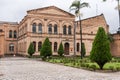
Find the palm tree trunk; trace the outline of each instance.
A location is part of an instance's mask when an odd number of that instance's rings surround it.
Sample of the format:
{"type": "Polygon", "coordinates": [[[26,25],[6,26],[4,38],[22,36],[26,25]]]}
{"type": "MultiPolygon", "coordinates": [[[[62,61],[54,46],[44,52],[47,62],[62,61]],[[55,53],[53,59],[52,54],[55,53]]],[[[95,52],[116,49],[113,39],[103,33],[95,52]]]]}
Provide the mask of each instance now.
{"type": "Polygon", "coordinates": [[[82,49],[82,31],[81,18],[79,14],[79,16],[80,28],[80,41],[81,47],[80,46],[81,49],[81,53],[80,51],[81,55],[81,60],[83,58],[82,49]]]}
{"type": "Polygon", "coordinates": [[[76,56],[76,22],[74,22],[74,56],[76,56]]]}

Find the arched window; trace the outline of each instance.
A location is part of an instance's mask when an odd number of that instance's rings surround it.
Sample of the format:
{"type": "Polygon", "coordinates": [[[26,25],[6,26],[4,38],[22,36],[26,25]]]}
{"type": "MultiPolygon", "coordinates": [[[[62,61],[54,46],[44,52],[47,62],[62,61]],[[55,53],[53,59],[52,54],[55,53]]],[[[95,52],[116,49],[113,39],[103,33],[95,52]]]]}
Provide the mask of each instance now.
{"type": "Polygon", "coordinates": [[[52,24],[49,24],[48,27],[48,33],[51,34],[52,32],[52,24]]]}
{"type": "Polygon", "coordinates": [[[1,30],[0,28],[0,32],[3,32],[2,28],[1,30]]]}
{"type": "Polygon", "coordinates": [[[36,33],[36,23],[33,23],[32,28],[32,32],[35,33],[36,33]]]}
{"type": "Polygon", "coordinates": [[[54,45],[54,52],[57,52],[57,42],[55,42],[54,45]]]}
{"type": "Polygon", "coordinates": [[[37,42],[33,41],[34,49],[36,52],[36,43],[37,42]]]}
{"type": "Polygon", "coordinates": [[[68,29],[68,34],[71,35],[71,26],[69,26],[68,29]]]}
{"type": "Polygon", "coordinates": [[[38,42],[38,50],[39,52],[42,47],[42,42],[38,42]]]}
{"type": "Polygon", "coordinates": [[[54,34],[55,34],[59,33],[57,31],[57,25],[55,23],[54,28],[54,34]]]}
{"type": "Polygon", "coordinates": [[[12,30],[10,30],[9,33],[9,38],[12,38],[12,30]]]}
{"type": "Polygon", "coordinates": [[[79,43],[77,43],[77,52],[79,52],[80,46],[79,48],[79,43]]]}
{"type": "Polygon", "coordinates": [[[66,31],[66,25],[64,25],[63,28],[63,34],[66,35],[67,34],[66,31]]]}
{"type": "Polygon", "coordinates": [[[93,34],[93,31],[90,33],[93,34]]]}
{"type": "Polygon", "coordinates": [[[14,38],[17,38],[17,33],[18,32],[14,31],[14,38]]]}
{"type": "Polygon", "coordinates": [[[38,28],[38,32],[41,33],[42,33],[42,25],[43,24],[39,23],[38,28]]]}
{"type": "Polygon", "coordinates": [[[12,52],[14,51],[14,44],[9,44],[9,51],[12,52]]]}

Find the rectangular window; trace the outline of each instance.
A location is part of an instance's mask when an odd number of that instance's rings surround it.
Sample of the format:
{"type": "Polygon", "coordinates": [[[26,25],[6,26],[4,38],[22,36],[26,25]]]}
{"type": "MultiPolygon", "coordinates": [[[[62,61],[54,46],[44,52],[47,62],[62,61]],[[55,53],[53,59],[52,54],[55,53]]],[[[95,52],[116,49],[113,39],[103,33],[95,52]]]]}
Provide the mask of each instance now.
{"type": "Polygon", "coordinates": [[[10,52],[14,52],[14,46],[11,46],[10,44],[9,49],[10,52]]]}

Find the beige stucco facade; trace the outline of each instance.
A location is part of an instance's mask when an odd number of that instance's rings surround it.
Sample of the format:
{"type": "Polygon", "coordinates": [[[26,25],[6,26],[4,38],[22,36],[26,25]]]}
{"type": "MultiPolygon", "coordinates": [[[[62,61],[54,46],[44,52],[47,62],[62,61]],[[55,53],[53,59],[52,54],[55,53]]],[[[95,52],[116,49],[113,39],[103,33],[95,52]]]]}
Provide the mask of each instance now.
{"type": "MultiPolygon", "coordinates": [[[[15,54],[28,55],[27,52],[30,42],[33,42],[35,47],[36,52],[35,53],[34,55],[38,55],[40,54],[39,50],[41,47],[46,37],[48,37],[50,41],[51,42],[53,55],[57,55],[57,51],[60,43],[62,42],[64,47],[65,53],[65,55],[73,55],[74,53],[74,23],[77,23],[77,22],[74,22],[75,18],[75,16],[74,15],[69,13],[54,6],[50,6],[43,8],[35,9],[27,11],[27,15],[22,19],[20,23],[10,22],[0,22],[0,30],[2,30],[0,33],[0,55],[9,54],[15,54]],[[10,31],[12,31],[12,36],[11,38],[10,31]],[[16,33],[13,32],[16,31],[16,33]]],[[[97,16],[82,20],[82,25],[83,41],[85,44],[86,51],[86,55],[89,55],[92,47],[92,43],[99,27],[103,27],[105,29],[106,33],[108,32],[109,28],[106,22],[103,14],[97,16]]],[[[76,37],[76,49],[75,51],[77,55],[80,55],[80,33],[79,22],[78,22],[78,26],[76,28],[76,33],[75,31],[76,37]]]]}
{"type": "Polygon", "coordinates": [[[4,55],[4,32],[0,32],[0,56],[4,55]]]}
{"type": "MultiPolygon", "coordinates": [[[[10,22],[5,22],[1,21],[0,24],[0,55],[9,54],[13,54],[17,53],[16,49],[17,51],[17,38],[18,37],[14,38],[15,37],[9,38],[9,31],[15,32],[14,31],[17,33],[17,29],[18,23],[10,22]],[[10,45],[14,47],[14,50],[13,51],[8,49],[10,48],[10,46],[10,45]]],[[[14,36],[14,34],[11,34],[11,36],[14,36]]]]}

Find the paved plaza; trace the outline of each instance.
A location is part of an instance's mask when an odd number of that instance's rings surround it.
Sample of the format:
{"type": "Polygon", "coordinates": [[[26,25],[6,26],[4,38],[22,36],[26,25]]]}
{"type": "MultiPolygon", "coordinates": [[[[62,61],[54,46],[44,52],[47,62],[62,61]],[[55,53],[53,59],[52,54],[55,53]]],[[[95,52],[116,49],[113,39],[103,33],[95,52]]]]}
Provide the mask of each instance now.
{"type": "Polygon", "coordinates": [[[64,66],[50,63],[44,62],[38,60],[34,60],[26,58],[18,57],[9,57],[5,58],[1,58],[0,61],[0,80],[120,80],[120,72],[110,73],[100,73],[88,71],[80,69],[69,67],[64,66]]]}

